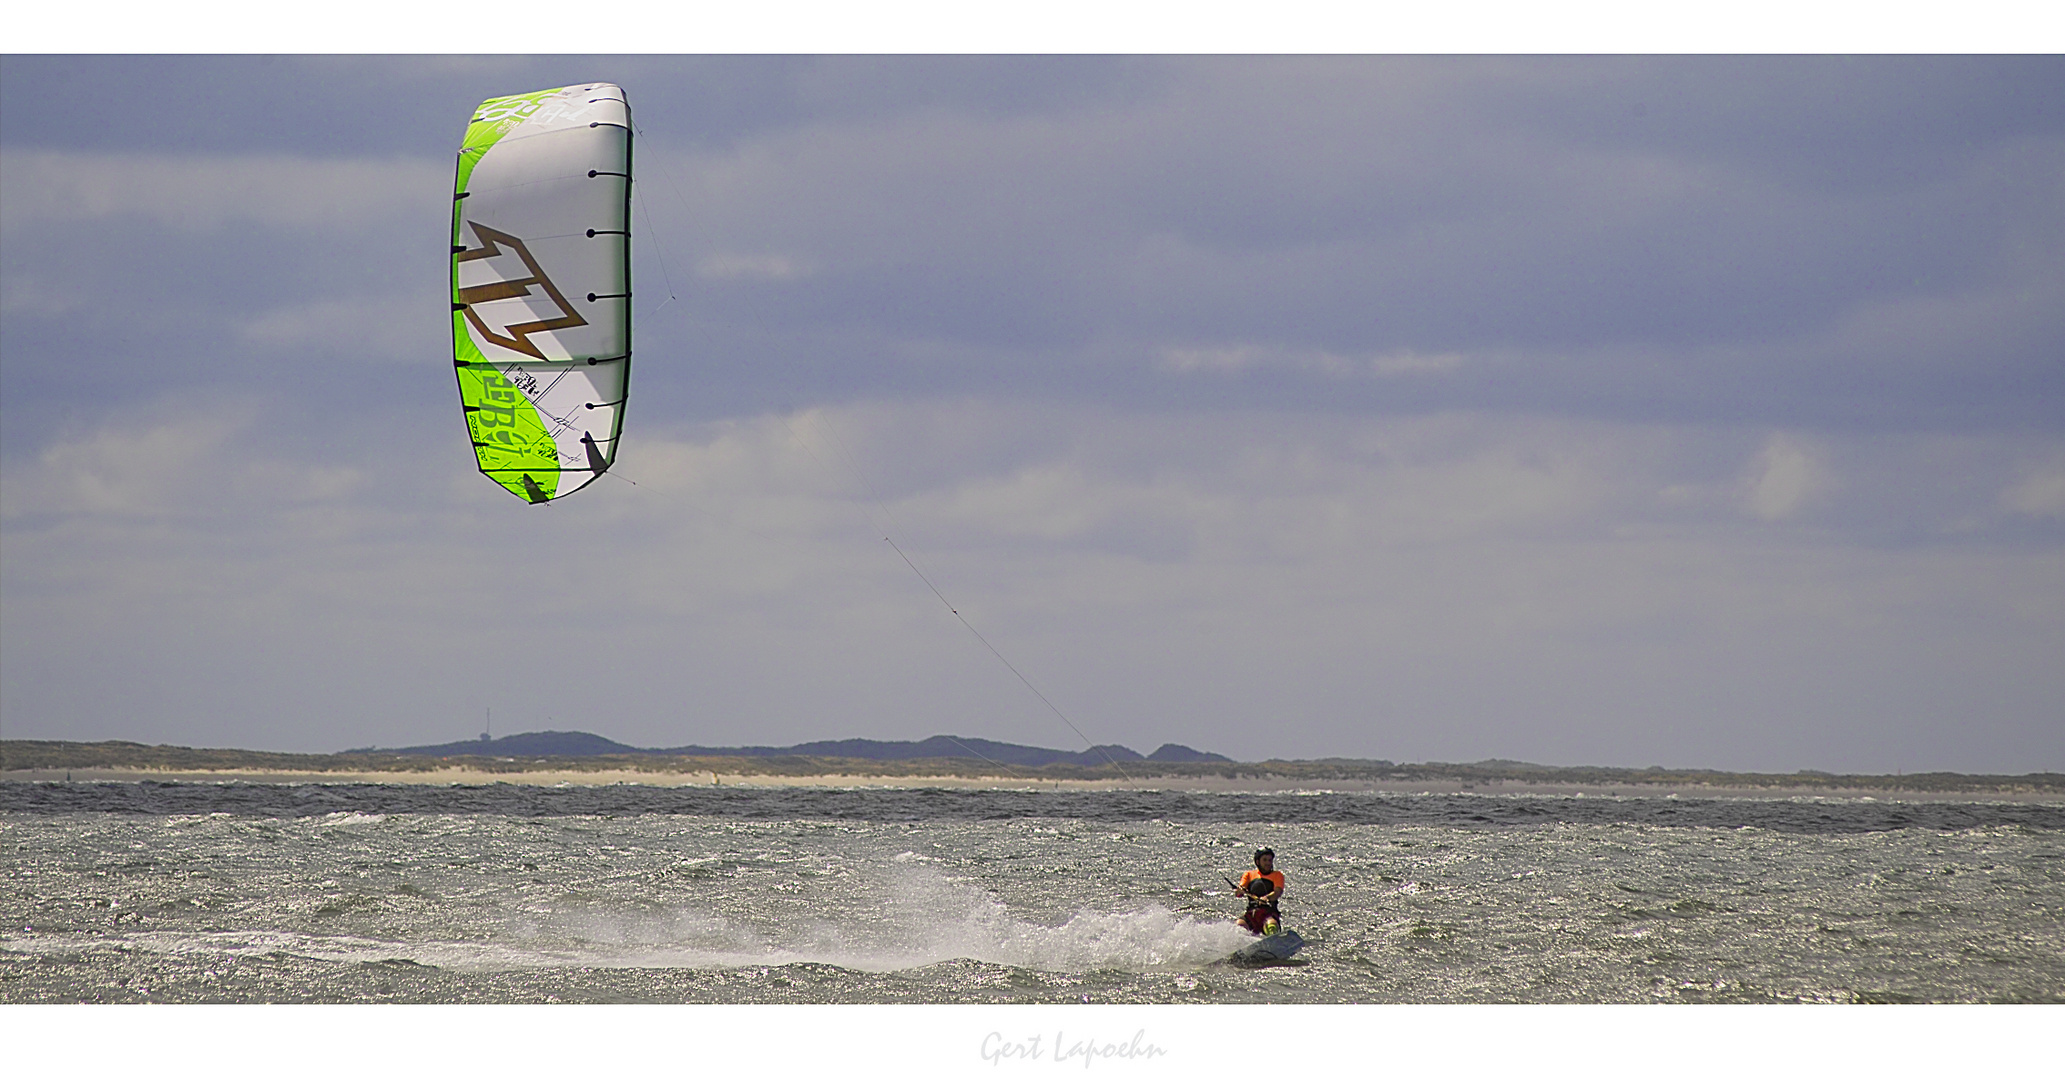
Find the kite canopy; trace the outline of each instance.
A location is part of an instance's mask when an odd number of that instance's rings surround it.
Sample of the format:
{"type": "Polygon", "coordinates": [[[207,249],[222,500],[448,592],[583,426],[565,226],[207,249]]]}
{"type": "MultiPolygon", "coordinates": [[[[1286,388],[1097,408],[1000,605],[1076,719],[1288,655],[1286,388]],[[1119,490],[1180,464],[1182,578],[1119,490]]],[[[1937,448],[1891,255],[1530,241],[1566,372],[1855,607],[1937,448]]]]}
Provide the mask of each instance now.
{"type": "Polygon", "coordinates": [[[485,100],[471,120],[458,158],[451,237],[451,278],[454,357],[464,414],[481,472],[518,496],[539,504],[581,489],[613,465],[621,431],[631,349],[630,266],[631,119],[623,90],[612,84],[585,84],[485,100]]]}

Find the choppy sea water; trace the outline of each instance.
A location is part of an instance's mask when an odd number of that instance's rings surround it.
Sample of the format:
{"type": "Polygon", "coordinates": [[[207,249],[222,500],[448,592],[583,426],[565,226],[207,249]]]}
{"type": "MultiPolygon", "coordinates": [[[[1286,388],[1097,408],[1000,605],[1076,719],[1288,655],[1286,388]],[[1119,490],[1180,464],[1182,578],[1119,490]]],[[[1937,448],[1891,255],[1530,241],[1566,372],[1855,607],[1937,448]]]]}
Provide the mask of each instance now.
{"type": "Polygon", "coordinates": [[[2065,804],[1447,795],[1208,795],[1180,793],[606,787],[0,783],[0,846],[9,869],[0,903],[0,1001],[1262,1002],[2065,1001],[2065,804]],[[1224,881],[1267,844],[1288,876],[1285,917],[1310,943],[1289,965],[1244,969],[1224,962],[1247,939],[1224,881]]]}

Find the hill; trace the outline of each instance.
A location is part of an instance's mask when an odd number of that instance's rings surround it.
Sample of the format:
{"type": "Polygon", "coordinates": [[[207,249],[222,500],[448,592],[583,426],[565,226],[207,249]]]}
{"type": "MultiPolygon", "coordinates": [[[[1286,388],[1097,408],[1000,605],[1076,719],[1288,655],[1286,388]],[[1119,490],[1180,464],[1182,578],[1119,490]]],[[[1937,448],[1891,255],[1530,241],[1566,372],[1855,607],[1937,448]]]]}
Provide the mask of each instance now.
{"type": "Polygon", "coordinates": [[[867,761],[898,761],[962,759],[1033,768],[1059,764],[1094,767],[1135,762],[1176,763],[1232,763],[1230,758],[1170,743],[1145,756],[1118,744],[1095,746],[1086,751],[1070,752],[969,737],[938,735],[921,741],[829,740],[785,746],[706,747],[694,745],[654,749],[632,747],[591,733],[546,731],[469,741],[392,749],[366,748],[346,753],[445,757],[467,755],[526,757],[594,757],[614,755],[655,755],[704,758],[742,757],[763,758],[786,757],[834,758],[867,761]]]}

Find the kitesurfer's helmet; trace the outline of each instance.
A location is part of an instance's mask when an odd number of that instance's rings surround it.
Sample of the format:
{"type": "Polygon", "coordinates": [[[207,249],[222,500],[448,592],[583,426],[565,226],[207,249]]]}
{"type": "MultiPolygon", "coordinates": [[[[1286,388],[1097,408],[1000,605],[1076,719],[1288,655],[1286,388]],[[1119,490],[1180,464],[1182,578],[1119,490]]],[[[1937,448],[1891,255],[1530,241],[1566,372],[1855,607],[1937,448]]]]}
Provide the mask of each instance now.
{"type": "Polygon", "coordinates": [[[1257,850],[1254,854],[1254,860],[1258,862],[1266,856],[1273,860],[1274,854],[1273,849],[1267,848],[1263,848],[1257,850]]]}
{"type": "Polygon", "coordinates": [[[1273,891],[1274,885],[1268,878],[1257,878],[1250,881],[1246,887],[1247,894],[1254,897],[1264,897],[1273,891]]]}

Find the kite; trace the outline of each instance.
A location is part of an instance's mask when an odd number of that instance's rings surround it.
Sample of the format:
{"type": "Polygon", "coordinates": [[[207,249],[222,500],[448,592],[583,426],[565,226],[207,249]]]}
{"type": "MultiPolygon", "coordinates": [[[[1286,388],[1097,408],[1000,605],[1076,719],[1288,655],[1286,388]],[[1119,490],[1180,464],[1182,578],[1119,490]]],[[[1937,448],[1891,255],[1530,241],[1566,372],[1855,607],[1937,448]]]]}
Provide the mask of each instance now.
{"type": "Polygon", "coordinates": [[[617,85],[594,83],[489,99],[475,112],[458,156],[451,231],[451,278],[454,360],[462,408],[480,472],[517,496],[539,505],[576,491],[603,475],[615,463],[627,394],[631,348],[630,225],[632,134],[629,104],[617,85]]]}

